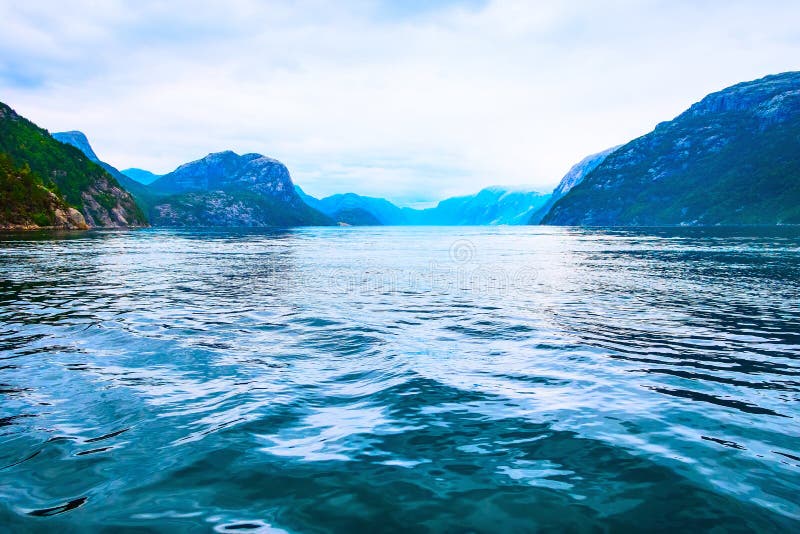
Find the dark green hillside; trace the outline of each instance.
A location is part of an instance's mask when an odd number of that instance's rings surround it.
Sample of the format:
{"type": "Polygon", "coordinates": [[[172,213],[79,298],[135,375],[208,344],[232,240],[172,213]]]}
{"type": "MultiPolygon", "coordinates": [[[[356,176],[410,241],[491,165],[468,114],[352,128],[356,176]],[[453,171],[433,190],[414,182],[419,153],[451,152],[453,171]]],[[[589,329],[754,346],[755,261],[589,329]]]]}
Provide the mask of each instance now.
{"type": "Polygon", "coordinates": [[[567,225],[747,225],[800,224],[800,73],[786,73],[736,85],[708,96],[672,121],[660,124],[654,131],[617,149],[580,183],[555,204],[543,220],[544,224],[567,225]]]}
{"type": "MultiPolygon", "coordinates": [[[[91,161],[79,150],[53,139],[48,132],[17,114],[7,105],[0,103],[0,154],[4,154],[18,169],[29,169],[31,175],[44,187],[81,212],[90,226],[107,227],[139,226],[147,223],[144,215],[128,192],[123,189],[106,171],[91,161]]],[[[16,203],[15,197],[10,196],[2,198],[3,210],[20,212],[28,208],[16,203]]]]}
{"type": "Polygon", "coordinates": [[[0,154],[0,228],[23,228],[44,227],[81,228],[81,220],[76,217],[73,224],[68,221],[69,207],[59,196],[45,187],[41,179],[32,172],[29,166],[18,167],[7,154],[0,154]],[[58,213],[62,215],[60,219],[58,213]]]}

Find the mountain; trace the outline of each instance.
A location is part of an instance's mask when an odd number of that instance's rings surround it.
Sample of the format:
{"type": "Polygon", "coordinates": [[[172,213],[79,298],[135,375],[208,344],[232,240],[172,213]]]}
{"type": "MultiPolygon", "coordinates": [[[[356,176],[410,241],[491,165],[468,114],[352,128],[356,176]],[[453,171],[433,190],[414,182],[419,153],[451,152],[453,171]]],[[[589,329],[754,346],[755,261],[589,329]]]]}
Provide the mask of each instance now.
{"type": "Polygon", "coordinates": [[[487,188],[474,195],[450,198],[442,201],[435,207],[426,209],[401,208],[385,199],[361,196],[353,193],[339,194],[319,199],[306,194],[302,189],[296,186],[297,193],[308,205],[321,211],[337,221],[349,224],[366,224],[363,214],[368,213],[380,225],[477,225],[526,224],[536,210],[546,203],[551,195],[527,190],[516,190],[500,187],[487,188]],[[354,216],[359,217],[358,221],[352,222],[354,216]]]}
{"type": "Polygon", "coordinates": [[[93,162],[98,163],[99,160],[88,141],[84,133],[79,131],[69,131],[67,132],[62,132],[51,134],[53,138],[63,143],[71,145],[79,149],[93,162]]]}
{"type": "Polygon", "coordinates": [[[583,181],[586,176],[596,168],[614,151],[620,146],[617,146],[592,155],[588,156],[572,167],[562,179],[551,195],[547,202],[534,213],[529,220],[527,224],[539,224],[545,215],[549,212],[553,205],[570,191],[574,187],[583,181]]]}
{"type": "Polygon", "coordinates": [[[707,96],[671,121],[659,124],[653,131],[617,149],[553,206],[541,222],[556,225],[645,225],[800,224],[800,72],[789,72],[738,84],[707,96]]]}
{"type": "Polygon", "coordinates": [[[90,143],[84,133],[79,131],[71,131],[67,132],[58,132],[51,134],[53,138],[61,142],[72,146],[78,149],[82,152],[91,160],[108,172],[125,190],[131,194],[144,213],[149,212],[151,206],[154,200],[154,195],[142,184],[134,180],[122,173],[113,166],[99,159],[93,149],[90,143]]]}
{"type": "Polygon", "coordinates": [[[154,198],[148,201],[152,223],[156,225],[175,226],[277,226],[322,225],[332,224],[331,220],[319,211],[305,204],[295,190],[288,169],[277,160],[257,154],[239,155],[231,151],[210,154],[202,159],[182,165],[172,172],[159,178],[145,188],[154,198]]]}
{"type": "Polygon", "coordinates": [[[407,208],[403,211],[412,224],[435,225],[474,225],[527,224],[534,212],[548,201],[550,194],[527,190],[518,190],[501,187],[488,187],[473,195],[451,198],[441,201],[436,207],[423,210],[412,210],[407,208]]]}
{"type": "Polygon", "coordinates": [[[148,214],[152,225],[190,227],[212,226],[216,227],[322,225],[333,224],[326,216],[302,202],[295,191],[287,168],[276,160],[256,154],[238,155],[230,151],[210,154],[202,159],[182,165],[171,173],[158,177],[148,185],[138,182],[110,165],[98,159],[86,137],[80,132],[53,133],[53,137],[82,150],[91,157],[129,191],[148,214]]]}
{"type": "Polygon", "coordinates": [[[312,196],[307,194],[298,184],[294,186],[296,192],[301,199],[309,206],[319,211],[323,211],[320,208],[320,200],[312,196]]]}
{"type": "Polygon", "coordinates": [[[341,225],[356,226],[380,226],[383,224],[370,212],[361,208],[344,208],[334,213],[331,217],[336,222],[341,225]]]}
{"type": "Polygon", "coordinates": [[[3,156],[2,187],[4,193],[0,226],[27,228],[50,226],[63,228],[142,226],[146,224],[146,218],[130,194],[121,187],[117,180],[82,152],[51,137],[48,132],[20,116],[7,105],[0,103],[0,152],[3,156]]]}
{"type": "Polygon", "coordinates": [[[143,169],[135,168],[129,168],[121,171],[122,174],[135,181],[144,185],[148,185],[156,180],[161,177],[161,175],[157,175],[149,171],[143,169]]]}
{"type": "Polygon", "coordinates": [[[98,159],[85,135],[80,132],[74,131],[53,134],[53,137],[78,148],[100,165],[131,193],[148,214],[152,224],[162,226],[287,226],[311,224],[332,224],[328,218],[303,203],[296,194],[286,167],[276,160],[256,154],[238,155],[230,151],[211,154],[199,160],[182,165],[171,173],[158,177],[148,185],[138,182],[110,165],[98,159]]]}
{"type": "Polygon", "coordinates": [[[322,199],[318,199],[305,193],[299,186],[295,186],[296,191],[306,204],[324,213],[336,221],[354,225],[366,225],[368,221],[372,221],[373,225],[397,225],[410,224],[402,209],[385,199],[363,196],[351,193],[333,195],[322,199]]]}

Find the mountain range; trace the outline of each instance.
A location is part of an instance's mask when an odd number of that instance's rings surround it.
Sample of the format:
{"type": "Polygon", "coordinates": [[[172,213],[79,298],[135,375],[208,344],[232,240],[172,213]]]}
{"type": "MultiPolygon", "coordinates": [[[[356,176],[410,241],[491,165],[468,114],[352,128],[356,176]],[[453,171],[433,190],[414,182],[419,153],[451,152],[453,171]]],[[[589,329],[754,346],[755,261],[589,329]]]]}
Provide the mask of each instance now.
{"type": "Polygon", "coordinates": [[[428,209],[401,208],[387,200],[348,193],[317,199],[293,184],[289,171],[280,161],[258,154],[213,153],[160,176],[135,167],[122,172],[98,158],[85,135],[75,130],[51,135],[0,102],[0,229],[49,227],[69,229],[103,227],[162,226],[416,225],[533,224],[619,226],[755,224],[800,224],[800,72],[789,72],[735,85],[707,96],[674,119],[660,124],[651,132],[620,146],[587,157],[572,167],[552,193],[492,186],[472,195],[449,198],[428,209]]]}
{"type": "Polygon", "coordinates": [[[550,194],[533,191],[497,187],[487,188],[474,195],[450,198],[442,201],[435,207],[426,209],[401,208],[385,199],[358,195],[354,193],[339,194],[319,199],[305,193],[302,188],[293,184],[287,168],[277,160],[256,154],[238,155],[231,151],[212,153],[201,159],[180,166],[173,172],[160,176],[138,169],[132,174],[141,178],[156,177],[148,184],[142,183],[98,159],[90,143],[81,132],[72,131],[52,134],[54,138],[85,151],[86,156],[103,167],[131,192],[154,226],[278,226],[343,224],[348,225],[459,225],[526,224],[533,213],[548,201],[550,194]]]}
{"type": "Polygon", "coordinates": [[[108,164],[98,160],[89,142],[81,132],[53,133],[54,138],[80,149],[102,166],[130,191],[138,203],[147,212],[150,223],[156,226],[202,227],[247,227],[313,225],[329,225],[333,222],[320,212],[306,205],[295,191],[288,169],[279,161],[257,154],[239,155],[231,151],[212,153],[201,159],[187,163],[147,184],[135,180],[108,164]]]}
{"type": "Polygon", "coordinates": [[[339,222],[352,225],[398,225],[409,224],[402,209],[385,199],[358,195],[354,193],[338,194],[319,199],[307,194],[299,186],[295,186],[295,190],[305,203],[339,222]]]}
{"type": "Polygon", "coordinates": [[[473,195],[449,198],[438,203],[436,207],[423,210],[406,210],[411,224],[431,225],[526,225],[532,215],[548,201],[550,194],[536,191],[495,186],[484,189],[473,195]]]}
{"type": "Polygon", "coordinates": [[[550,194],[534,191],[501,187],[492,187],[484,189],[473,195],[449,198],[438,203],[434,208],[418,209],[398,206],[385,199],[358,195],[353,193],[338,194],[320,199],[308,195],[296,185],[297,192],[307,204],[321,211],[336,221],[354,225],[460,225],[526,224],[532,215],[548,201],[550,194]]]}

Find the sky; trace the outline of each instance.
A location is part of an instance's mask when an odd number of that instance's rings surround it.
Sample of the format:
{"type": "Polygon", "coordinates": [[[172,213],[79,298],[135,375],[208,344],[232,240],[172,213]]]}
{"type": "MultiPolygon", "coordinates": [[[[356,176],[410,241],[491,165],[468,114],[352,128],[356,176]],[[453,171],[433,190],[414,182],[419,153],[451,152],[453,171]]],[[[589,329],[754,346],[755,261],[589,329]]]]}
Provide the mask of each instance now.
{"type": "Polygon", "coordinates": [[[336,2],[310,0],[140,1],[0,0],[0,100],[51,132],[76,129],[85,132],[99,157],[120,169],[137,166],[163,175],[181,164],[221,150],[262,153],[286,163],[296,184],[317,197],[345,191],[384,197],[404,205],[416,205],[498,184],[550,191],[571,166],[585,156],[643,135],[711,92],[772,73],[800,70],[800,2],[716,0],[628,1],[341,0],[336,2]]]}

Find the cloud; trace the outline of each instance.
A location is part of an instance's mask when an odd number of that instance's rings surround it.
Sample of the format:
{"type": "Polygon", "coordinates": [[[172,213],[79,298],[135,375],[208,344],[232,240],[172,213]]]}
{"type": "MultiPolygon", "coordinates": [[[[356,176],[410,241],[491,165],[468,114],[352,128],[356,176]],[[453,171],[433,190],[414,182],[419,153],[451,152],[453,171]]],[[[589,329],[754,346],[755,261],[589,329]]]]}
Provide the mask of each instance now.
{"type": "Polygon", "coordinates": [[[287,163],[296,182],[315,195],[354,191],[411,203],[471,192],[491,184],[527,184],[540,189],[551,187],[572,164],[585,155],[639,136],[713,90],[773,72],[797,69],[800,45],[796,23],[800,10],[793,2],[675,2],[643,1],[577,2],[542,5],[526,1],[408,2],[342,1],[269,2],[238,0],[231,2],[0,2],[0,99],[49,130],[82,129],[102,158],[119,167],[137,166],[164,173],[187,161],[222,149],[269,154],[287,163]]]}

